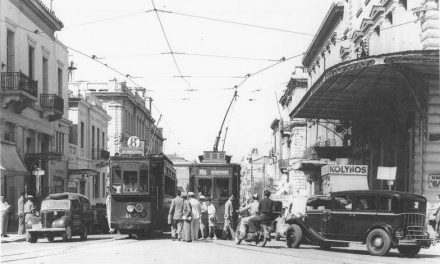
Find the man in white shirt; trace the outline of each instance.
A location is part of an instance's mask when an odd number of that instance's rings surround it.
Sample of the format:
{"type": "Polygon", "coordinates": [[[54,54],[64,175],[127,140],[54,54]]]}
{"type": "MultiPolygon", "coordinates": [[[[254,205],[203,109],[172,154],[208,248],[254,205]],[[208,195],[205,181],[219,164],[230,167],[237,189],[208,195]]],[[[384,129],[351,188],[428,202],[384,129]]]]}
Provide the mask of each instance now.
{"type": "Polygon", "coordinates": [[[0,198],[0,215],[1,237],[8,237],[7,232],[9,217],[9,212],[10,206],[5,200],[3,195],[1,195],[0,198]]]}
{"type": "Polygon", "coordinates": [[[194,198],[194,193],[189,191],[188,195],[192,210],[191,229],[191,237],[194,242],[198,239],[198,233],[200,226],[201,208],[201,204],[198,200],[194,198]]]}
{"type": "Polygon", "coordinates": [[[247,210],[249,210],[250,215],[248,217],[244,217],[241,219],[239,231],[240,231],[240,236],[244,237],[244,236],[246,232],[246,226],[248,225],[249,219],[257,214],[258,210],[259,203],[258,198],[258,194],[254,194],[252,197],[252,202],[250,203],[246,206],[240,209],[239,208],[239,212],[243,212],[247,210]]]}

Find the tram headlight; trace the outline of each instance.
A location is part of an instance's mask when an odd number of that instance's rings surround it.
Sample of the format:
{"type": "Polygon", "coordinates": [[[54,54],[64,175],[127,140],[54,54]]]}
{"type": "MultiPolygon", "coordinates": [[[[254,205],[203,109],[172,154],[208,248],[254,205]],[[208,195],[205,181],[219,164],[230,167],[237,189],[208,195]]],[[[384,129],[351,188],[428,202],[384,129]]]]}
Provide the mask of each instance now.
{"type": "Polygon", "coordinates": [[[131,213],[135,210],[135,206],[131,204],[130,203],[127,207],[127,211],[130,213],[131,213]]]}
{"type": "Polygon", "coordinates": [[[136,204],[135,208],[136,212],[140,213],[141,212],[144,210],[144,206],[141,204],[136,204]]]}

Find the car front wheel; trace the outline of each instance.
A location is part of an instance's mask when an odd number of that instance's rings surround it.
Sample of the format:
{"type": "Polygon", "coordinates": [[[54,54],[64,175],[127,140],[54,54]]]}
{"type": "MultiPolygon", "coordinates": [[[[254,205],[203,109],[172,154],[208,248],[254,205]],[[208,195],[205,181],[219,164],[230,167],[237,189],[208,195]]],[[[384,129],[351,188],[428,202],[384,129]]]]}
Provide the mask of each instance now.
{"type": "Polygon", "coordinates": [[[407,246],[403,247],[398,247],[398,252],[407,257],[412,257],[416,256],[419,252],[421,248],[420,246],[407,246]]]}
{"type": "Polygon", "coordinates": [[[54,240],[54,235],[49,235],[48,234],[47,239],[49,242],[53,242],[54,240]]]}
{"type": "Polygon", "coordinates": [[[27,232],[26,235],[26,241],[30,243],[36,243],[38,239],[38,236],[34,235],[30,234],[32,233],[27,232]]]}
{"type": "Polygon", "coordinates": [[[295,225],[297,224],[293,224],[289,226],[289,227],[286,234],[286,242],[288,247],[291,248],[297,248],[300,246],[302,238],[303,238],[303,233],[300,227],[301,226],[295,225]]]}
{"type": "Polygon", "coordinates": [[[378,256],[382,256],[388,253],[391,247],[391,239],[387,232],[385,230],[381,229],[374,229],[368,234],[366,242],[367,248],[370,254],[373,255],[378,256]]]}
{"type": "Polygon", "coordinates": [[[68,225],[67,227],[66,225],[66,229],[65,232],[63,236],[63,240],[64,242],[69,241],[72,237],[72,231],[70,225],[68,225]]]}

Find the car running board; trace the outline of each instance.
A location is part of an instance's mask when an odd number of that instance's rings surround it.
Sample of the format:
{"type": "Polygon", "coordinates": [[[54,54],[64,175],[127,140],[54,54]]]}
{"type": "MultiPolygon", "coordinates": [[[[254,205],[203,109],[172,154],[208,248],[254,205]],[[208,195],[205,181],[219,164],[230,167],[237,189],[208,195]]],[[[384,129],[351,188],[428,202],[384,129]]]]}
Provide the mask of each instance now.
{"type": "Polygon", "coordinates": [[[319,233],[312,229],[309,229],[309,234],[311,237],[313,241],[320,243],[329,243],[334,246],[347,247],[349,243],[352,243],[352,241],[333,240],[327,239],[324,237],[319,233]]]}

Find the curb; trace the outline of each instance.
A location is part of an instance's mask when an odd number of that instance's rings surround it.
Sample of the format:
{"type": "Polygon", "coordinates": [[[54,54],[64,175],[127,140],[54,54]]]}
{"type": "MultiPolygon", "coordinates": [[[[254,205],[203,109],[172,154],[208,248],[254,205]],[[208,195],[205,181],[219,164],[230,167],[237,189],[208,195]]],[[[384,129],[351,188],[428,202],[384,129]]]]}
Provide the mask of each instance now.
{"type": "Polygon", "coordinates": [[[1,243],[1,244],[6,243],[17,242],[21,242],[25,241],[25,237],[21,237],[23,238],[19,238],[8,240],[5,239],[4,241],[2,238],[1,243]]]}

